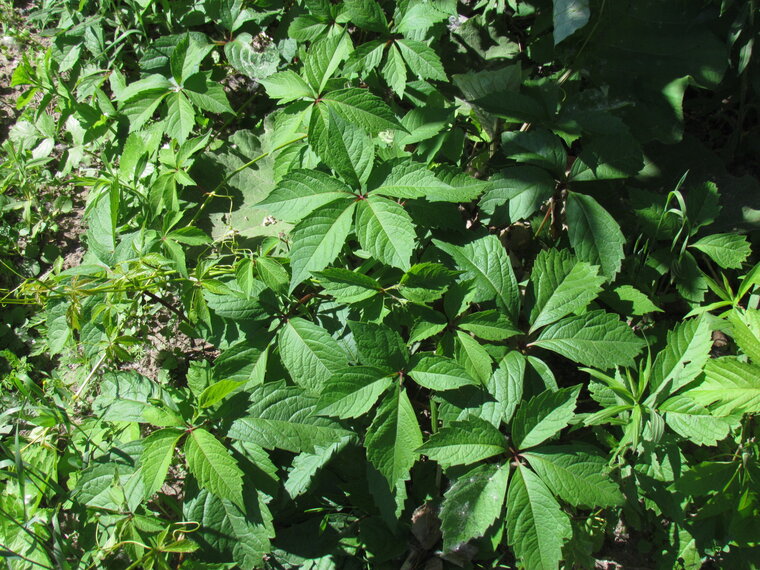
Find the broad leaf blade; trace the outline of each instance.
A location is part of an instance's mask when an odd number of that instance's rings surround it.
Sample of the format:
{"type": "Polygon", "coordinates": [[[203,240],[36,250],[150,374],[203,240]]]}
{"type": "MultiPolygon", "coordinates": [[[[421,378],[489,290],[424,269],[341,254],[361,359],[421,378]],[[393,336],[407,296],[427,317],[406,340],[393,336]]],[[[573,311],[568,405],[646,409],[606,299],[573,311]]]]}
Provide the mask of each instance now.
{"type": "Polygon", "coordinates": [[[546,390],[520,406],[512,423],[512,439],[515,447],[521,450],[536,446],[556,435],[570,423],[574,416],[577,400],[580,390],[580,386],[576,386],[553,391],[546,390]]]}
{"type": "Polygon", "coordinates": [[[575,507],[608,507],[622,505],[624,498],[618,487],[608,474],[609,468],[605,458],[591,449],[580,446],[553,446],[535,449],[521,454],[529,461],[530,465],[556,496],[575,507]]]}
{"type": "Polygon", "coordinates": [[[149,497],[162,488],[170,465],[173,458],[176,445],[184,431],[174,428],[166,428],[154,432],[143,440],[143,449],[140,460],[140,472],[144,485],[144,496],[149,497]]]}
{"type": "Polygon", "coordinates": [[[365,199],[360,201],[357,209],[356,224],[357,236],[362,247],[383,263],[405,270],[409,269],[411,257],[414,247],[416,236],[411,218],[401,205],[381,196],[371,195],[365,199]]]}
{"type": "Polygon", "coordinates": [[[530,344],[554,351],[576,362],[586,365],[606,369],[618,366],[632,366],[635,357],[646,344],[634,334],[632,330],[615,315],[601,311],[592,311],[583,315],[567,317],[545,328],[536,340],[530,344]]]}
{"type": "Polygon", "coordinates": [[[571,537],[572,531],[569,518],[562,510],[550,491],[537,475],[523,465],[519,465],[510,482],[507,497],[507,513],[506,517],[508,540],[523,566],[532,570],[556,570],[562,558],[562,548],[565,541],[571,537]]]}
{"type": "Polygon", "coordinates": [[[294,381],[303,387],[316,393],[321,392],[326,381],[336,372],[344,367],[347,363],[347,356],[338,343],[327,331],[318,325],[300,318],[292,318],[287,321],[280,330],[278,340],[278,346],[283,363],[294,381]]]}
{"type": "Polygon", "coordinates": [[[447,427],[443,428],[434,435],[418,450],[445,468],[457,465],[468,465],[508,451],[506,440],[503,434],[490,423],[475,417],[470,417],[465,420],[453,422],[447,427]]]}
{"type": "Polygon", "coordinates": [[[242,492],[243,480],[243,474],[236,462],[228,453],[224,445],[217,440],[212,434],[201,428],[195,428],[190,434],[185,442],[184,449],[189,471],[195,476],[200,486],[208,490],[217,497],[228,500],[238,506],[243,507],[243,496],[242,492]]]}
{"type": "Polygon", "coordinates": [[[434,390],[452,390],[467,385],[477,385],[476,381],[471,377],[461,365],[454,360],[441,356],[429,354],[420,357],[413,368],[409,371],[409,375],[421,386],[434,390]]]}
{"type": "Polygon", "coordinates": [[[351,188],[335,178],[317,170],[303,170],[297,169],[289,172],[283,177],[272,192],[256,206],[264,208],[277,218],[291,222],[295,222],[304,218],[320,207],[342,198],[346,199],[354,197],[351,188]]]}
{"type": "Polygon", "coordinates": [[[367,413],[391,384],[392,379],[387,373],[380,369],[369,366],[351,366],[339,370],[329,378],[316,405],[316,414],[334,416],[343,419],[359,417],[367,413]]]}
{"type": "Polygon", "coordinates": [[[413,408],[405,390],[400,388],[391,396],[386,398],[382,403],[366,435],[365,444],[368,459],[385,477],[390,487],[394,489],[399,482],[408,479],[410,470],[419,456],[418,448],[422,445],[422,434],[413,408]]]}
{"type": "Polygon", "coordinates": [[[623,249],[625,239],[617,222],[595,199],[589,196],[569,191],[567,201],[567,216],[568,233],[571,245],[579,258],[592,264],[601,266],[602,273],[610,282],[619,271],[624,255],[623,249]]]}
{"type": "Polygon", "coordinates": [[[484,535],[500,514],[503,507],[510,470],[507,465],[488,464],[476,467],[458,479],[446,492],[442,503],[440,515],[444,547],[444,551],[451,551],[461,544],[484,535]]]}

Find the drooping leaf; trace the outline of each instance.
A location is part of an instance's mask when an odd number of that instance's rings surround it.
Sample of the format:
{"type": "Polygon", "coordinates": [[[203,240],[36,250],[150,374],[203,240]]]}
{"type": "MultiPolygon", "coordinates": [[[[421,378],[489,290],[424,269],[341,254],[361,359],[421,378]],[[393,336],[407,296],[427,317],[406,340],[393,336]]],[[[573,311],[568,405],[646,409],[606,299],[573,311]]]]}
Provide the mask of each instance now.
{"type": "Polygon", "coordinates": [[[483,535],[502,512],[510,469],[505,465],[488,464],[479,466],[457,479],[446,492],[441,507],[440,517],[445,551],[454,550],[456,546],[483,535]]]}
{"type": "Polygon", "coordinates": [[[547,487],[536,474],[523,465],[519,465],[511,479],[507,494],[507,513],[506,517],[508,541],[523,566],[532,570],[556,570],[562,558],[562,549],[564,542],[570,538],[572,533],[569,517],[563,512],[547,487]]]}
{"type": "Polygon", "coordinates": [[[586,307],[600,292],[604,277],[598,276],[598,268],[576,260],[567,251],[551,250],[542,251],[535,260],[531,280],[534,303],[530,313],[531,324],[530,333],[561,318],[586,307]]]}
{"type": "Polygon", "coordinates": [[[368,459],[385,477],[391,489],[395,489],[399,482],[408,479],[410,470],[419,456],[418,448],[422,445],[422,434],[414,410],[404,389],[400,388],[390,396],[385,398],[379,408],[365,438],[365,444],[368,459]]]}
{"type": "Polygon", "coordinates": [[[457,465],[468,465],[508,451],[506,439],[502,433],[490,423],[475,417],[471,417],[466,420],[453,422],[432,435],[419,451],[446,468],[457,465]]]}
{"type": "Polygon", "coordinates": [[[581,507],[608,507],[622,505],[624,498],[617,485],[608,473],[609,468],[604,457],[593,449],[580,446],[563,446],[555,445],[535,449],[522,454],[529,462],[538,475],[557,497],[574,506],[581,507]]]}
{"type": "Polygon", "coordinates": [[[295,498],[307,491],[313,479],[320,470],[338,453],[349,443],[350,439],[345,437],[340,440],[329,445],[323,446],[315,446],[314,452],[304,452],[297,456],[294,460],[287,479],[284,484],[285,489],[291,498],[295,498]]]}
{"type": "Polygon", "coordinates": [[[601,272],[610,282],[619,271],[624,254],[623,247],[625,240],[618,224],[612,216],[592,197],[569,191],[567,201],[567,215],[568,234],[571,245],[579,259],[601,267],[601,272]]]}
{"type": "Polygon", "coordinates": [[[184,445],[184,451],[189,470],[197,480],[199,485],[221,499],[225,499],[242,508],[243,504],[243,474],[236,462],[228,453],[224,445],[215,437],[203,428],[196,428],[189,433],[184,445]]]}
{"type": "Polygon", "coordinates": [[[576,386],[553,391],[545,391],[520,405],[512,423],[512,440],[517,449],[527,449],[538,445],[557,434],[568,425],[574,416],[580,386],[576,386]]]}
{"type": "Polygon", "coordinates": [[[616,366],[632,366],[634,357],[640,352],[644,345],[644,341],[637,337],[630,328],[615,315],[598,310],[579,315],[567,317],[545,328],[536,340],[530,344],[554,351],[576,362],[586,365],[606,369],[616,366]]]}

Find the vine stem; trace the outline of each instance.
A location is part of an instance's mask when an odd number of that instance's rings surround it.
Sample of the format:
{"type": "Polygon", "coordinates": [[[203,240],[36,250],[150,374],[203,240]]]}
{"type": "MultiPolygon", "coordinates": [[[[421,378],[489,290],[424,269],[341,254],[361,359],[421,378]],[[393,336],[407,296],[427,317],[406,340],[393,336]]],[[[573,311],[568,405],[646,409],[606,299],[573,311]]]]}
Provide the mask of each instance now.
{"type": "Polygon", "coordinates": [[[74,400],[79,399],[81,395],[86,387],[105,361],[107,353],[104,351],[100,358],[90,372],[73,397],[74,400]]]}
{"type": "Polygon", "coordinates": [[[190,226],[194,223],[213,198],[218,196],[217,192],[227,184],[233,177],[269,155],[290,145],[300,141],[306,138],[308,134],[304,134],[296,138],[281,144],[269,151],[263,153],[236,169],[226,176],[206,197],[204,201],[188,223],[187,225],[190,226]]]}

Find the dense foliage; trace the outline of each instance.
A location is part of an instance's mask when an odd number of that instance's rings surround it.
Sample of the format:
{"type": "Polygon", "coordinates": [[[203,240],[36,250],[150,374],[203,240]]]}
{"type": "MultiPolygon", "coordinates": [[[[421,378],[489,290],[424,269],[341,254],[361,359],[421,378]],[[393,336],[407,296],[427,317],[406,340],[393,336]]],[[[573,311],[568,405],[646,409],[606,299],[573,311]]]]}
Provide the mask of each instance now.
{"type": "Polygon", "coordinates": [[[43,0],[21,19],[5,1],[3,35],[24,54],[12,77],[18,111],[0,153],[2,391],[0,395],[0,551],[9,568],[590,568],[604,559],[654,568],[758,568],[760,557],[760,322],[756,233],[760,219],[759,150],[760,57],[754,48],[760,13],[754,1],[712,0],[297,0],[43,0]]]}

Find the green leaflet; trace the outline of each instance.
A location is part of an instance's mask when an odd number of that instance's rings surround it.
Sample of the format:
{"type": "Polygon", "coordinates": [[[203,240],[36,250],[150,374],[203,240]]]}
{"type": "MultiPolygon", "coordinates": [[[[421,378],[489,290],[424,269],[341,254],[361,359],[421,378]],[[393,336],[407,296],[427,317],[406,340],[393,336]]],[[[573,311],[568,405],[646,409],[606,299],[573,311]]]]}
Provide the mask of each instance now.
{"type": "Polygon", "coordinates": [[[553,19],[554,27],[553,36],[555,45],[561,42],[583,27],[588,23],[590,16],[589,0],[553,0],[553,19]]]}
{"type": "Polygon", "coordinates": [[[537,570],[555,570],[562,559],[562,548],[565,541],[571,537],[572,531],[569,518],[561,509],[549,490],[537,475],[523,465],[519,465],[510,482],[507,495],[507,513],[506,517],[508,540],[524,567],[537,570]]]}
{"type": "Polygon", "coordinates": [[[488,464],[476,467],[457,479],[446,492],[441,507],[440,515],[444,544],[444,551],[454,550],[458,545],[483,535],[502,512],[510,470],[507,465],[488,464]]]}
{"type": "Polygon", "coordinates": [[[322,91],[330,78],[338,68],[340,64],[347,56],[349,52],[350,41],[345,35],[322,38],[316,41],[310,46],[307,56],[304,61],[304,74],[311,86],[318,94],[322,91]]]}
{"type": "Polygon", "coordinates": [[[296,169],[289,172],[281,179],[275,188],[265,199],[258,203],[259,207],[263,206],[268,211],[277,218],[292,222],[296,222],[308,216],[315,210],[341,198],[347,199],[354,197],[351,188],[335,178],[319,171],[313,170],[300,170],[296,169]]]}
{"type": "Polygon", "coordinates": [[[170,465],[173,458],[176,445],[184,431],[174,428],[166,428],[154,432],[143,440],[143,449],[140,460],[139,472],[142,478],[144,486],[144,496],[149,497],[162,488],[170,465]]]}
{"type": "Polygon", "coordinates": [[[476,385],[477,383],[466,371],[462,366],[455,361],[441,356],[433,355],[421,355],[408,374],[420,385],[433,390],[449,390],[458,388],[467,385],[476,385]]]}
{"type": "Polygon", "coordinates": [[[374,144],[371,138],[361,129],[352,125],[337,114],[332,108],[325,104],[321,103],[313,105],[308,132],[309,143],[321,160],[345,179],[352,187],[359,188],[367,179],[372,169],[374,157],[374,144]]]}
{"type": "Polygon", "coordinates": [[[236,462],[228,453],[227,448],[215,437],[203,428],[196,428],[189,433],[183,448],[189,470],[197,480],[199,485],[221,499],[225,499],[242,508],[243,502],[242,488],[243,484],[243,474],[236,462]]]}
{"type": "Polygon", "coordinates": [[[365,438],[365,445],[368,459],[385,477],[391,489],[395,489],[399,482],[404,481],[409,478],[409,471],[419,456],[419,449],[422,443],[422,434],[410,401],[404,389],[398,388],[390,397],[386,397],[381,404],[365,438]]]}
{"type": "Polygon", "coordinates": [[[326,330],[315,324],[300,318],[293,318],[288,320],[280,330],[278,337],[278,346],[283,363],[295,382],[305,388],[316,393],[320,392],[328,379],[338,370],[344,367],[347,363],[347,356],[338,343],[326,330]]]}
{"type": "Polygon", "coordinates": [[[411,218],[400,204],[380,196],[371,195],[364,199],[359,201],[356,214],[356,232],[361,246],[382,262],[404,270],[410,269],[410,262],[415,243],[416,236],[411,218]]]}
{"type": "Polygon", "coordinates": [[[260,82],[265,88],[269,96],[279,100],[282,104],[306,97],[314,97],[315,94],[311,88],[301,76],[291,70],[286,70],[261,79],[260,82]]]}
{"type": "Polygon", "coordinates": [[[348,323],[354,338],[359,354],[360,360],[365,363],[388,371],[395,372],[406,368],[409,355],[407,347],[398,333],[386,325],[366,322],[350,321],[348,323]]]}
{"type": "Polygon", "coordinates": [[[620,270],[622,260],[624,256],[623,247],[625,239],[617,222],[594,198],[581,194],[570,192],[567,199],[567,215],[568,235],[572,246],[579,259],[601,267],[601,272],[610,282],[620,270]]]}
{"type": "Polygon", "coordinates": [[[383,130],[396,129],[403,129],[391,110],[383,100],[365,89],[347,88],[325,94],[321,99],[331,109],[338,115],[347,121],[373,134],[377,133],[383,130]]]}
{"type": "Polygon", "coordinates": [[[689,246],[696,249],[706,254],[723,269],[739,269],[749,256],[751,252],[750,244],[745,236],[738,234],[712,234],[704,237],[689,246]]]}
{"type": "Polygon", "coordinates": [[[294,459],[291,470],[284,485],[287,492],[293,499],[307,491],[313,479],[320,470],[338,453],[348,444],[350,438],[344,437],[341,440],[326,446],[316,446],[313,452],[309,453],[302,453],[294,459]]]}
{"type": "Polygon", "coordinates": [[[608,507],[622,504],[624,497],[617,485],[609,475],[609,468],[604,457],[593,449],[579,445],[571,446],[554,446],[537,448],[522,454],[529,462],[532,468],[557,497],[574,506],[583,507],[608,507]]]}
{"type": "Polygon", "coordinates": [[[716,417],[712,415],[708,409],[685,395],[677,395],[662,403],[658,408],[659,412],[664,413],[666,424],[674,431],[688,440],[698,445],[713,446],[728,436],[729,431],[736,422],[731,421],[731,418],[716,417]]]}
{"type": "Polygon", "coordinates": [[[435,240],[435,245],[452,257],[463,274],[464,279],[474,279],[478,294],[472,301],[479,302],[495,300],[497,304],[508,311],[511,318],[515,317],[519,309],[519,294],[516,280],[508,255],[496,236],[490,235],[469,243],[462,247],[435,240]]]}
{"type": "Polygon", "coordinates": [[[471,417],[464,421],[453,422],[447,427],[443,428],[431,436],[429,440],[418,450],[445,468],[457,465],[469,465],[507,451],[506,438],[492,424],[478,418],[471,417]]]}
{"type": "Polygon", "coordinates": [[[447,77],[440,60],[436,53],[427,45],[418,41],[407,39],[400,39],[394,43],[413,73],[422,79],[440,80],[445,81],[447,77]]]}
{"type": "Polygon", "coordinates": [[[712,341],[710,328],[706,319],[698,318],[681,323],[674,329],[668,332],[666,347],[657,356],[652,367],[650,384],[653,390],[659,391],[665,389],[673,392],[694,380],[702,370],[709,357],[712,341]],[[672,383],[671,387],[666,388],[668,382],[672,383]]]}
{"type": "Polygon", "coordinates": [[[366,413],[371,409],[382,394],[391,385],[392,379],[387,373],[380,369],[368,366],[352,366],[342,368],[334,373],[328,380],[316,405],[315,413],[322,415],[334,416],[342,419],[358,417],[366,413]]]}
{"type": "Polygon", "coordinates": [[[644,341],[635,336],[632,330],[615,315],[601,311],[592,311],[583,315],[567,317],[545,328],[532,344],[551,350],[579,363],[604,369],[622,365],[631,367],[634,358],[644,346],[644,341]]]}
{"type": "Polygon", "coordinates": [[[323,206],[312,212],[310,216],[303,220],[293,229],[291,236],[293,241],[290,254],[292,275],[289,289],[291,293],[295,287],[309,277],[312,271],[319,271],[323,269],[335,259],[342,249],[351,228],[355,203],[341,200],[323,206]]]}
{"type": "Polygon", "coordinates": [[[577,398],[580,391],[580,385],[555,391],[547,390],[525,402],[520,406],[512,422],[512,439],[515,447],[521,450],[530,448],[538,445],[553,437],[566,427],[574,417],[577,398]]]}
{"type": "Polygon", "coordinates": [[[684,395],[709,408],[712,414],[721,417],[736,414],[760,412],[760,367],[753,363],[743,362],[735,357],[723,357],[708,360],[705,369],[705,380],[693,388],[686,391],[684,395]]]}
{"type": "Polygon", "coordinates": [[[340,268],[329,268],[319,272],[312,272],[326,292],[332,296],[337,300],[344,303],[356,303],[372,297],[380,292],[381,288],[380,284],[373,278],[355,271],[351,271],[340,268]]]}
{"type": "Polygon", "coordinates": [[[598,268],[576,260],[566,251],[552,250],[542,251],[536,259],[531,276],[531,283],[534,302],[530,313],[531,323],[530,333],[561,318],[584,308],[596,297],[601,290],[604,278],[598,275],[598,268]]]}
{"type": "Polygon", "coordinates": [[[311,451],[317,446],[328,445],[351,433],[332,420],[314,414],[318,397],[296,387],[287,387],[281,382],[263,384],[250,392],[250,399],[253,403],[248,410],[247,415],[233,422],[227,435],[231,438],[253,443],[266,449],[283,449],[294,452],[311,451]]]}
{"type": "Polygon", "coordinates": [[[469,314],[459,319],[458,325],[460,329],[470,332],[480,338],[491,341],[498,341],[507,339],[520,333],[503,313],[497,310],[487,310],[469,314]]]}

